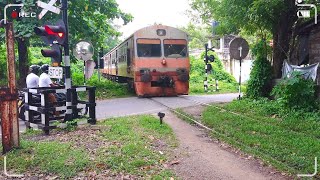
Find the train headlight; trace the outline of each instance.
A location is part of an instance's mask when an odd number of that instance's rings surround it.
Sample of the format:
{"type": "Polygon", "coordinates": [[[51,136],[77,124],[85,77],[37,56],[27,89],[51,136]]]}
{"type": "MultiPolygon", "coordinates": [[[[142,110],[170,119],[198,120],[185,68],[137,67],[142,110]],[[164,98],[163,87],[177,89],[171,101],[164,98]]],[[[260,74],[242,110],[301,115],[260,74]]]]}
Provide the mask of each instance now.
{"type": "Polygon", "coordinates": [[[157,35],[160,36],[165,36],[166,34],[166,30],[162,29],[158,29],[157,31],[157,35]]]}
{"type": "Polygon", "coordinates": [[[189,79],[189,74],[187,70],[188,69],[182,68],[178,68],[176,71],[178,76],[178,80],[183,82],[187,82],[189,79]]]}
{"type": "Polygon", "coordinates": [[[152,79],[152,77],[150,73],[150,69],[140,69],[141,77],[141,81],[144,82],[150,82],[152,79]]]}

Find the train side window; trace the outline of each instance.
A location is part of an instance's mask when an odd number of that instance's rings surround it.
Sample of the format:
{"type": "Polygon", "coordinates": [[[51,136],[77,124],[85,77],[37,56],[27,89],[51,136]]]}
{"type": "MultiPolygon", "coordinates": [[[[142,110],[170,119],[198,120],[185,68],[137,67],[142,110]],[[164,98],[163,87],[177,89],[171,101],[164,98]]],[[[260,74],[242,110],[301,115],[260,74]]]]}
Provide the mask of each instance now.
{"type": "Polygon", "coordinates": [[[164,39],[164,56],[170,58],[176,58],[183,57],[187,57],[188,53],[187,52],[187,41],[185,40],[179,40],[169,39],[171,40],[166,39],[165,41],[164,39]]]}
{"type": "Polygon", "coordinates": [[[131,64],[131,58],[130,60],[131,56],[130,53],[130,49],[127,49],[127,66],[130,66],[131,64]]]}
{"type": "Polygon", "coordinates": [[[160,39],[138,39],[137,42],[137,47],[138,57],[161,57],[161,43],[160,39]]]}

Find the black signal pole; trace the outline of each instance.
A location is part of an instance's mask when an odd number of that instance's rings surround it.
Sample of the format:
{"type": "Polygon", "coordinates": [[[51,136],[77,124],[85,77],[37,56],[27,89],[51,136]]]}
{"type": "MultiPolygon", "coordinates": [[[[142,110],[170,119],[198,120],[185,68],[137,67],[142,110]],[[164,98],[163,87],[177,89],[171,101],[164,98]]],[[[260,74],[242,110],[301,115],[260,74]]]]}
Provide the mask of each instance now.
{"type": "Polygon", "coordinates": [[[204,88],[205,92],[209,91],[208,90],[208,58],[207,54],[208,50],[208,44],[205,44],[205,55],[204,59],[205,63],[205,73],[204,88]]]}
{"type": "Polygon", "coordinates": [[[68,23],[68,14],[67,16],[68,10],[68,1],[66,0],[62,0],[62,8],[61,6],[62,14],[62,18],[66,28],[65,40],[63,45],[64,49],[64,55],[65,73],[65,88],[67,92],[66,95],[66,105],[67,109],[66,112],[65,121],[72,120],[73,116],[72,102],[72,97],[71,86],[72,88],[71,76],[70,59],[69,50],[68,23]]]}

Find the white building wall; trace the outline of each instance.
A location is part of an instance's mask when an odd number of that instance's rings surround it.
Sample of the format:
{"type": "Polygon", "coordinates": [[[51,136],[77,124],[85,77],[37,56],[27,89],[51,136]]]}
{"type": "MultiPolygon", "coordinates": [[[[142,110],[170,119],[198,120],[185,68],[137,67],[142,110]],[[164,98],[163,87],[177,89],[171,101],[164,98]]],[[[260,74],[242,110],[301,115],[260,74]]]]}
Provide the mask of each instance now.
{"type": "MultiPolygon", "coordinates": [[[[244,60],[242,61],[241,74],[241,82],[244,83],[242,82],[247,82],[249,80],[250,76],[251,69],[253,64],[253,60],[244,60]]],[[[239,60],[235,60],[234,63],[233,70],[233,74],[232,74],[239,83],[240,67],[240,62],[239,60]]]]}

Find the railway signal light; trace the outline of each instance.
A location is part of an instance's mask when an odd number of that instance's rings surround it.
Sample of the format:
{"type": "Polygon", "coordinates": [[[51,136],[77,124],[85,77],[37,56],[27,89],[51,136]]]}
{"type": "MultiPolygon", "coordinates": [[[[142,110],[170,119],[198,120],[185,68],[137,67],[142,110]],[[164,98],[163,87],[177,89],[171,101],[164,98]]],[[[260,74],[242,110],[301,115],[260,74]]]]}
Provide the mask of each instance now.
{"type": "Polygon", "coordinates": [[[66,37],[66,28],[63,22],[62,21],[58,21],[55,25],[47,25],[40,27],[36,27],[35,26],[34,31],[36,35],[41,36],[45,43],[49,44],[51,47],[51,49],[43,49],[41,50],[41,54],[45,57],[51,57],[52,66],[60,66],[62,59],[62,53],[59,45],[64,45],[64,44],[66,37]]]}
{"type": "Polygon", "coordinates": [[[55,25],[46,25],[42,27],[35,27],[34,30],[35,34],[43,37],[43,40],[48,44],[58,44],[63,45],[65,41],[66,37],[66,29],[65,24],[61,21],[57,21],[59,22],[55,25]]]}
{"type": "Polygon", "coordinates": [[[60,45],[64,44],[65,39],[66,29],[64,25],[59,25],[55,26],[49,25],[47,25],[44,27],[47,34],[51,36],[55,37],[55,39],[60,45]]]}
{"type": "Polygon", "coordinates": [[[41,50],[41,54],[45,57],[51,57],[51,61],[52,65],[53,66],[55,67],[60,66],[62,59],[62,55],[61,50],[59,46],[60,45],[54,44],[51,47],[51,49],[43,49],[41,50]]]}
{"type": "Polygon", "coordinates": [[[211,55],[207,56],[207,57],[210,62],[214,62],[215,58],[214,55],[211,55]]]}
{"type": "Polygon", "coordinates": [[[208,48],[208,44],[205,44],[205,55],[204,60],[207,65],[209,61],[212,62],[214,62],[215,58],[215,56],[211,54],[212,55],[208,55],[209,51],[216,52],[213,50],[213,46],[212,48],[208,48]]]}

